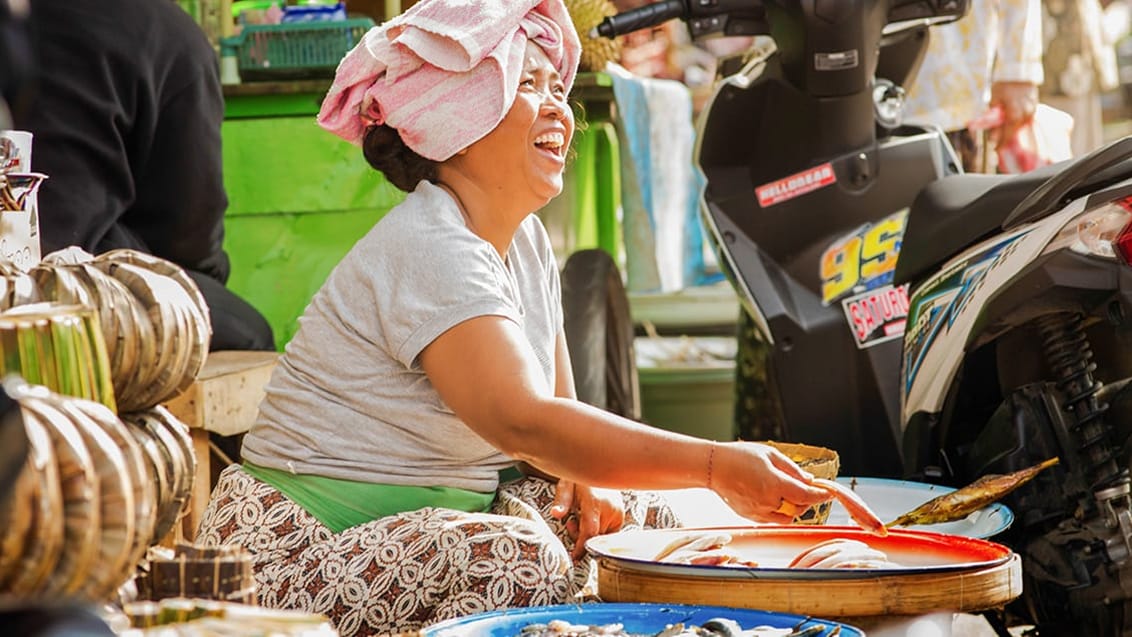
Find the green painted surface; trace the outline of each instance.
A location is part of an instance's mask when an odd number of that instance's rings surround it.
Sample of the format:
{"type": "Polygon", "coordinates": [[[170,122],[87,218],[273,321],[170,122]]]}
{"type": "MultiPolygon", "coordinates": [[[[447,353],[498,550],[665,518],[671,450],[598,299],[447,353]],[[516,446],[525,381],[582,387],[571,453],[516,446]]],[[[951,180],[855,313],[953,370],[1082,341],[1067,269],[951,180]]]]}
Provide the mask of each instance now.
{"type": "Polygon", "coordinates": [[[616,130],[611,122],[612,78],[604,73],[584,73],[578,75],[573,93],[575,117],[578,124],[572,145],[575,158],[568,168],[574,178],[568,181],[575,190],[565,195],[572,198],[571,207],[576,242],[572,250],[599,247],[607,251],[620,263],[622,242],[619,215],[620,203],[619,144],[616,130]]]}
{"type": "Polygon", "coordinates": [[[281,350],[296,332],[298,318],[330,272],[357,240],[365,234],[386,210],[380,208],[322,213],[286,213],[270,215],[230,217],[226,224],[227,235],[225,243],[232,260],[232,273],[227,285],[263,313],[273,328],[277,348],[281,350]]]}
{"type": "Polygon", "coordinates": [[[261,117],[301,116],[308,116],[310,123],[314,126],[314,117],[317,113],[325,92],[312,93],[304,92],[284,93],[267,94],[256,96],[239,96],[226,98],[225,109],[225,119],[261,117]]]}
{"type": "Polygon", "coordinates": [[[226,220],[225,246],[233,264],[228,286],[263,313],[274,330],[277,348],[282,349],[297,330],[297,319],[332,269],[360,237],[405,196],[366,163],[359,149],[318,128],[311,114],[300,116],[227,119],[223,126],[225,184],[230,202],[226,220]]]}
{"type": "Polygon", "coordinates": [[[227,216],[342,211],[379,208],[385,210],[402,199],[403,195],[365,162],[360,149],[333,136],[316,125],[312,116],[225,120],[222,128],[224,149],[225,183],[230,202],[227,216]]]}

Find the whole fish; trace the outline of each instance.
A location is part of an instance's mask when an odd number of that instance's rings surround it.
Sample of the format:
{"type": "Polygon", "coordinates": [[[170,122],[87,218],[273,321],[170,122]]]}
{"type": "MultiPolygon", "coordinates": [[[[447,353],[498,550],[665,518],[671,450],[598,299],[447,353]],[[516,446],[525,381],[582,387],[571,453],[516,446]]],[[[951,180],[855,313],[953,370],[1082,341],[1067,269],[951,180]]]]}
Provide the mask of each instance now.
{"type": "Polygon", "coordinates": [[[971,484],[928,501],[888,523],[885,527],[938,524],[963,519],[971,513],[993,503],[1032,479],[1043,470],[1058,463],[1059,459],[1054,457],[1031,467],[1008,474],[992,474],[981,477],[971,484]]]}

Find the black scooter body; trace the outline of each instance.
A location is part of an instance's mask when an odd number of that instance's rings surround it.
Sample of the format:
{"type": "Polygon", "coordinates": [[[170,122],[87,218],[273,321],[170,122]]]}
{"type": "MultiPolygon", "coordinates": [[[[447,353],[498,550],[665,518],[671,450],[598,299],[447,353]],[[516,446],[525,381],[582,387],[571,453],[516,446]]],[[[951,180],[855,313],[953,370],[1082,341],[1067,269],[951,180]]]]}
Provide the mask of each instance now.
{"type": "Polygon", "coordinates": [[[901,476],[899,392],[900,339],[858,349],[840,302],[823,305],[819,275],[822,252],[839,237],[908,207],[926,184],[958,171],[954,153],[939,130],[905,127],[856,140],[860,130],[874,131],[873,100],[868,92],[824,99],[802,94],[788,78],[778,56],[770,56],[758,77],[746,89],[729,83],[721,87],[700,123],[699,164],[706,177],[703,212],[705,223],[712,231],[718,255],[749,313],[768,331],[773,343],[766,361],[765,379],[775,386],[780,421],[787,439],[838,449],[844,475],[901,476]],[[828,163],[834,182],[773,204],[755,195],[759,187],[828,163]],[[760,139],[757,148],[734,140],[760,139]],[[848,126],[846,120],[863,119],[867,125],[848,126]]]}

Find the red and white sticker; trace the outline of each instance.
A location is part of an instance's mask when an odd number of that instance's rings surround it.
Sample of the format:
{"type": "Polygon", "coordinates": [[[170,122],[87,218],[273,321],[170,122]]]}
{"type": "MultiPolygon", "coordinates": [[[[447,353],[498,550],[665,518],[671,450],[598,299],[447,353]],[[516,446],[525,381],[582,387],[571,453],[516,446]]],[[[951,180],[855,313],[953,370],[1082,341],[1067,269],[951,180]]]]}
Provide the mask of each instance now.
{"type": "Polygon", "coordinates": [[[904,332],[909,309],[908,284],[897,287],[889,285],[845,299],[842,303],[850,328],[854,335],[857,346],[862,349],[890,340],[901,337],[904,332]]]}
{"type": "Polygon", "coordinates": [[[823,164],[756,188],[756,193],[760,206],[765,208],[791,199],[837,182],[831,163],[823,164]]]}

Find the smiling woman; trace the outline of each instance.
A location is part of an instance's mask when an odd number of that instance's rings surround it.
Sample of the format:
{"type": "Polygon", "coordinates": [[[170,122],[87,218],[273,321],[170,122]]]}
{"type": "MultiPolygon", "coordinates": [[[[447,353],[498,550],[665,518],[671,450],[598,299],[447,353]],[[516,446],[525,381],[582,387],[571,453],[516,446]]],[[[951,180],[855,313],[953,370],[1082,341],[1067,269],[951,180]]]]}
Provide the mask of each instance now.
{"type": "Polygon", "coordinates": [[[324,128],[362,147],[366,160],[409,195],[348,252],[312,300],[269,383],[255,424],[244,440],[242,465],[225,469],[202,520],[199,538],[207,544],[240,544],[252,551],[262,604],[327,614],[342,635],[407,632],[438,621],[487,610],[568,602],[591,592],[596,570],[584,550],[586,539],[625,528],[675,526],[675,515],[651,489],[710,487],[750,519],[789,522],[776,508],[785,499],[802,507],[828,498],[789,458],[768,446],[751,443],[716,443],[646,426],[577,401],[565,333],[559,273],[550,239],[535,212],[559,193],[575,122],[567,101],[577,66],[579,41],[561,0],[423,0],[401,16],[375,28],[342,61],[318,118],[324,128]]]}

